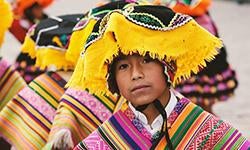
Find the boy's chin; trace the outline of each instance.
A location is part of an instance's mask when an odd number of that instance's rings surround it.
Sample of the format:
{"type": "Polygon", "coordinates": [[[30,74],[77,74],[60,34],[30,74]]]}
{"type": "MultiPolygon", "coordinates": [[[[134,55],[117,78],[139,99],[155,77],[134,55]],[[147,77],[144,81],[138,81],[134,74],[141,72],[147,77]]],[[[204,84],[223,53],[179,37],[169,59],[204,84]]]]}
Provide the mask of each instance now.
{"type": "Polygon", "coordinates": [[[152,103],[155,99],[152,98],[148,99],[143,98],[145,99],[143,99],[142,97],[141,99],[135,100],[134,103],[130,102],[134,105],[132,106],[136,106],[135,107],[144,105],[152,103]]]}

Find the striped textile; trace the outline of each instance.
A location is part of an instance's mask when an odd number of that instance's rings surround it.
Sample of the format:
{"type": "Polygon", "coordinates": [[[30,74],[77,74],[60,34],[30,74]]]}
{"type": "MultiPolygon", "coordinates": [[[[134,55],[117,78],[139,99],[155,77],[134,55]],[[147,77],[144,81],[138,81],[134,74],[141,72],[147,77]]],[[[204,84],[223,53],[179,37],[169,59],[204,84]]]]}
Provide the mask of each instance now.
{"type": "Polygon", "coordinates": [[[110,117],[117,108],[120,108],[121,103],[124,99],[117,100],[117,97],[110,94],[108,95],[91,95],[86,91],[69,88],[61,98],[59,108],[58,106],[57,114],[53,123],[49,137],[49,141],[53,141],[53,139],[57,138],[56,133],[64,129],[70,131],[74,145],[77,145],[82,139],[86,137],[92,132],[97,129],[99,125],[100,125],[110,117]]]}
{"type": "MultiPolygon", "coordinates": [[[[170,126],[169,133],[171,140],[175,149],[240,149],[244,150],[250,147],[250,143],[247,139],[242,136],[240,132],[228,124],[207,112],[203,110],[198,106],[191,102],[185,98],[181,98],[177,103],[174,109],[171,113],[168,119],[168,125],[170,126]]],[[[104,123],[95,131],[76,146],[73,150],[81,150],[86,148],[91,149],[148,149],[152,146],[152,142],[155,136],[146,131],[141,122],[135,116],[131,110],[127,107],[124,111],[123,109],[114,114],[109,120],[104,123]]],[[[165,138],[162,138],[156,147],[156,149],[168,149],[167,144],[165,138]]]]}
{"type": "Polygon", "coordinates": [[[17,71],[15,71],[14,67],[9,64],[6,60],[2,59],[0,61],[0,110],[2,110],[2,109],[20,90],[26,86],[26,83],[17,71]]]}
{"type": "Polygon", "coordinates": [[[53,72],[49,72],[41,75],[34,80],[26,87],[19,92],[6,106],[0,113],[0,131],[2,136],[16,149],[24,150],[33,149],[41,149],[45,145],[56,111],[59,102],[58,101],[65,91],[64,87],[66,83],[57,73],[53,72]]]}

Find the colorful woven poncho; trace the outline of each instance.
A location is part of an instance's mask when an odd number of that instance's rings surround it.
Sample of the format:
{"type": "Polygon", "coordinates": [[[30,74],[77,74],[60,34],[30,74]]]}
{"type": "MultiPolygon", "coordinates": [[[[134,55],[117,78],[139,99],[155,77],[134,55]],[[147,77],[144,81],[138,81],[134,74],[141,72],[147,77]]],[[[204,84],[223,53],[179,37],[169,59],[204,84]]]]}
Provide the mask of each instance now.
{"type": "Polygon", "coordinates": [[[2,110],[2,109],[18,92],[26,86],[26,83],[17,71],[15,71],[14,67],[9,64],[6,60],[2,59],[0,61],[0,110],[2,110]]]}
{"type": "Polygon", "coordinates": [[[39,76],[31,82],[28,86],[23,89],[15,96],[12,99],[2,110],[0,113],[0,133],[3,138],[7,141],[16,149],[41,149],[45,144],[47,140],[48,136],[56,111],[60,98],[63,94],[65,90],[64,88],[66,81],[61,78],[57,73],[53,72],[49,72],[39,76]]]}
{"type": "MultiPolygon", "coordinates": [[[[168,118],[168,124],[169,128],[168,131],[172,142],[175,149],[187,150],[194,149],[237,149],[245,150],[250,148],[250,142],[237,130],[227,123],[212,115],[183,97],[179,97],[177,96],[179,100],[168,118]]],[[[135,116],[132,110],[128,106],[124,106],[121,110],[114,114],[110,119],[105,122],[94,132],[90,136],[86,138],[75,147],[74,150],[95,149],[95,150],[112,149],[150,149],[153,143],[154,135],[152,135],[143,127],[143,123],[138,119],[135,116]]],[[[168,149],[167,144],[165,138],[162,138],[158,144],[155,149],[160,150],[164,149],[168,149]]]]}

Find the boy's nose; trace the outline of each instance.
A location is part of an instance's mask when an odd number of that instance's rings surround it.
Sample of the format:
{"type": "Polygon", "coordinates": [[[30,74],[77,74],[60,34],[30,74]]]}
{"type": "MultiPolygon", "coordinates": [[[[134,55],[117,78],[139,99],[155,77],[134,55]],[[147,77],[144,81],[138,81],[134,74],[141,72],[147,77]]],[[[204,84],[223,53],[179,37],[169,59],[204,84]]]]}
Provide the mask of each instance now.
{"type": "Polygon", "coordinates": [[[136,65],[132,67],[132,71],[131,78],[132,80],[136,80],[144,78],[144,76],[143,69],[138,65],[136,65]]]}

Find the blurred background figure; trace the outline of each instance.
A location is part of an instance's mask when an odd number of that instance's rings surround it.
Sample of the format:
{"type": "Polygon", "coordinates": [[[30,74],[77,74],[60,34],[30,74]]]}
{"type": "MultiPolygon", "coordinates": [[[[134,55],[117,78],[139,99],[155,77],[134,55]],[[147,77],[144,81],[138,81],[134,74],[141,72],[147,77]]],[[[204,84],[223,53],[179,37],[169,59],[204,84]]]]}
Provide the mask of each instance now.
{"type": "Polygon", "coordinates": [[[0,113],[0,133],[3,138],[11,144],[14,149],[41,149],[46,143],[54,117],[55,116],[60,97],[62,96],[65,91],[65,85],[72,72],[74,65],[73,63],[65,59],[65,55],[73,28],[83,15],[81,14],[73,14],[71,15],[66,15],[44,19],[37,24],[31,27],[26,35],[24,43],[21,48],[24,53],[28,53],[32,58],[36,58],[36,64],[40,69],[48,68],[48,71],[40,75],[30,82],[29,85],[24,88],[14,96],[2,110],[0,113]],[[14,133],[16,134],[9,134],[14,133]]]}
{"type": "MultiPolygon", "coordinates": [[[[19,92],[22,88],[26,86],[25,82],[17,71],[15,71],[14,66],[11,65],[6,59],[2,58],[1,51],[1,47],[4,41],[5,33],[11,25],[11,24],[13,20],[13,16],[10,5],[7,1],[3,0],[0,0],[0,8],[1,20],[2,18],[0,25],[0,112],[7,102],[11,100],[14,95],[19,92]]],[[[1,149],[9,149],[10,145],[1,138],[0,139],[0,145],[1,149]]]]}
{"type": "MultiPolygon", "coordinates": [[[[44,12],[44,8],[50,5],[53,1],[54,0],[17,0],[13,2],[13,6],[14,20],[10,29],[9,30],[20,43],[23,43],[24,41],[25,36],[28,31],[29,28],[34,24],[39,22],[40,20],[48,18],[48,15],[44,12]]],[[[35,62],[35,59],[29,58],[31,57],[21,52],[20,53],[17,58],[15,63],[16,69],[23,77],[27,83],[28,83],[43,72],[41,70],[34,66],[35,62]]]]}

